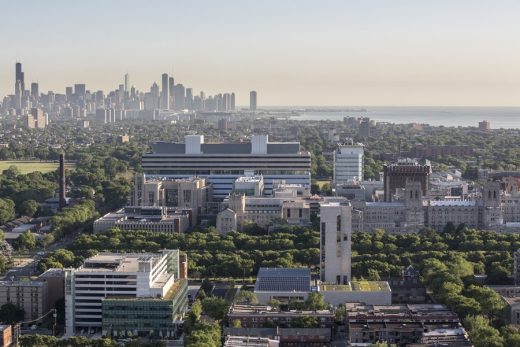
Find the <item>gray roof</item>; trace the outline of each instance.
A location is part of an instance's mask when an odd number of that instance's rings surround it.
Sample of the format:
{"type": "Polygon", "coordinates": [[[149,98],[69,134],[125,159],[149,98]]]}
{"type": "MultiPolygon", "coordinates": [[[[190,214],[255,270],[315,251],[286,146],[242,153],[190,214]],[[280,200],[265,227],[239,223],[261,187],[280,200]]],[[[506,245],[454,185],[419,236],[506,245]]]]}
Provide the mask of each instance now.
{"type": "MultiPolygon", "coordinates": [[[[203,154],[251,154],[251,142],[245,143],[217,143],[201,144],[201,150],[203,154]]],[[[160,142],[152,143],[152,154],[185,154],[185,143],[160,142]]],[[[267,143],[267,154],[296,154],[300,152],[300,144],[297,142],[289,142],[285,143],[267,143]]]]}

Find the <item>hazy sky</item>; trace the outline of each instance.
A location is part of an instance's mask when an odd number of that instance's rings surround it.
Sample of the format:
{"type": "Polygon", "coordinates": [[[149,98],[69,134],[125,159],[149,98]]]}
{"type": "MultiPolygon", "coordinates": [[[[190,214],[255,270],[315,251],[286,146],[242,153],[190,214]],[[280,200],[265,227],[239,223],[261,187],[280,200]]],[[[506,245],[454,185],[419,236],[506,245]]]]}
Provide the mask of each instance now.
{"type": "Polygon", "coordinates": [[[259,105],[443,105],[520,106],[520,0],[316,0],[312,1],[294,0],[206,0],[160,1],[100,0],[78,1],[0,0],[0,95],[12,94],[14,90],[14,65],[17,60],[22,62],[27,86],[33,81],[39,81],[41,91],[64,92],[65,86],[84,82],[90,90],[111,90],[121,83],[126,72],[130,74],[131,84],[146,91],[155,80],[160,85],[160,73],[172,71],[177,83],[210,93],[236,91],[238,105],[248,104],[248,91],[257,89],[259,105]]]}

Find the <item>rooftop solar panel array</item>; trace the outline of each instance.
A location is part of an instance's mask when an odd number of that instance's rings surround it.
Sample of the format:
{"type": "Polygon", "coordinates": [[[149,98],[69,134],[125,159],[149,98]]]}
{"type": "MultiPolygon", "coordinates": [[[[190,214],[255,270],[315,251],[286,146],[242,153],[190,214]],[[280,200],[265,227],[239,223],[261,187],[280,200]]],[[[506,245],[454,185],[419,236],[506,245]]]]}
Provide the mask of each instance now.
{"type": "Polygon", "coordinates": [[[295,291],[302,292],[310,291],[310,286],[311,278],[309,269],[301,268],[260,268],[255,287],[255,291],[268,291],[291,292],[295,291]]]}

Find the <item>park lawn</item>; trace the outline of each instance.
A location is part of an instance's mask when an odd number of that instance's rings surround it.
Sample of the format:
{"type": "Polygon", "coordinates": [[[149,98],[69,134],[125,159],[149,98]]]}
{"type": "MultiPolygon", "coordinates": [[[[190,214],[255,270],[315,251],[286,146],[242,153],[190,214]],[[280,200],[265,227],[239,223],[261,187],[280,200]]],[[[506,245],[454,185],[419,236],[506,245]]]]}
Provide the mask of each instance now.
{"type": "MultiPolygon", "coordinates": [[[[22,174],[24,174],[32,172],[39,171],[43,173],[49,172],[57,170],[60,163],[51,161],[43,161],[41,162],[36,160],[34,161],[26,161],[20,160],[22,161],[0,161],[0,174],[4,170],[8,169],[11,165],[15,165],[19,169],[22,174]]],[[[75,165],[71,163],[65,163],[65,169],[74,169],[75,165]]]]}

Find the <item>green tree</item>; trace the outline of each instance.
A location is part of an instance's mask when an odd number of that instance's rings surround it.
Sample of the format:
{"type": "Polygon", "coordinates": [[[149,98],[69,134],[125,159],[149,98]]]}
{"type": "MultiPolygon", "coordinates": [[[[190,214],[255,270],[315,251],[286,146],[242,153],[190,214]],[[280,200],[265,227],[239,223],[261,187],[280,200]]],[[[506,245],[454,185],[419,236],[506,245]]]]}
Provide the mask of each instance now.
{"type": "Polygon", "coordinates": [[[37,241],[35,234],[30,231],[26,231],[19,236],[17,240],[17,244],[20,249],[29,250],[27,251],[32,251],[35,249],[37,241]]]}
{"type": "Polygon", "coordinates": [[[464,326],[468,329],[470,336],[472,342],[474,343],[475,347],[502,347],[504,344],[504,339],[500,334],[498,330],[489,325],[489,321],[486,317],[479,315],[475,316],[468,316],[464,321],[464,326]]]}
{"type": "Polygon", "coordinates": [[[324,302],[324,298],[323,294],[316,292],[311,292],[308,296],[307,301],[306,299],[305,305],[306,309],[313,310],[322,310],[327,308],[327,304],[324,302]]]}
{"type": "Polygon", "coordinates": [[[36,212],[37,212],[39,207],[39,203],[37,201],[33,200],[27,200],[22,203],[22,204],[20,208],[20,214],[25,215],[31,217],[35,216],[36,212]]]}
{"type": "Polygon", "coordinates": [[[267,303],[268,306],[272,307],[273,310],[280,310],[281,302],[279,300],[272,298],[267,303]]]}
{"type": "Polygon", "coordinates": [[[229,306],[227,302],[223,299],[218,297],[211,296],[204,299],[202,303],[203,310],[207,315],[216,320],[222,320],[226,316],[229,306]]]}
{"type": "Polygon", "coordinates": [[[258,300],[255,294],[253,292],[244,289],[239,291],[239,293],[235,296],[234,301],[234,302],[238,303],[253,304],[258,304],[258,300]]]}
{"type": "Polygon", "coordinates": [[[0,308],[0,321],[6,324],[13,324],[23,320],[24,318],[25,313],[23,309],[21,309],[17,306],[12,303],[8,302],[9,303],[3,304],[0,308]]]}
{"type": "Polygon", "coordinates": [[[0,197],[0,225],[4,224],[9,221],[15,218],[15,205],[13,201],[9,199],[1,199],[0,197]]]}

